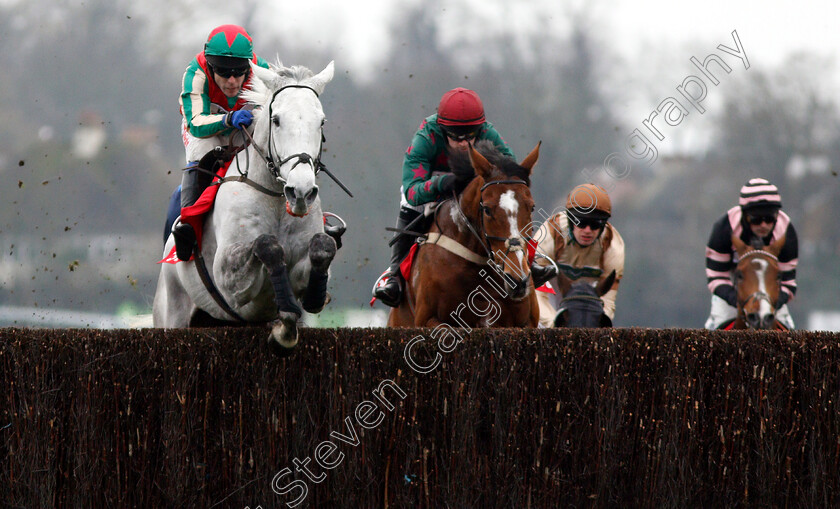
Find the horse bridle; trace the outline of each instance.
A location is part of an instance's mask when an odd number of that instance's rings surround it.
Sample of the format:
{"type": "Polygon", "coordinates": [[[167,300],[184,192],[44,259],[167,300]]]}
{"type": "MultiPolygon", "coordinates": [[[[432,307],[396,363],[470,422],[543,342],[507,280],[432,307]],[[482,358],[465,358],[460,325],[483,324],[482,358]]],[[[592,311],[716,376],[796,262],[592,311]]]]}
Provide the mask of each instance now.
{"type": "MultiPolygon", "coordinates": [[[[739,308],[742,319],[743,317],[744,309],[747,304],[754,300],[765,300],[772,308],[776,308],[771,301],[769,295],[765,292],[759,290],[746,297],[743,301],[739,301],[739,308]]],[[[749,257],[754,255],[758,255],[770,258],[778,263],[778,258],[771,253],[761,250],[755,249],[745,253],[739,260],[739,264],[749,257]]]]}
{"type": "MultiPolygon", "coordinates": [[[[320,129],[321,135],[317,158],[305,152],[290,155],[276,162],[273,150],[273,129],[271,129],[273,103],[279,93],[290,88],[301,88],[310,90],[319,98],[318,92],[310,86],[301,84],[288,84],[275,91],[269,104],[268,119],[269,125],[268,148],[268,154],[258,145],[254,141],[252,136],[244,127],[239,129],[248,140],[250,144],[264,161],[274,178],[285,187],[288,183],[280,174],[279,168],[293,159],[297,159],[291,169],[302,163],[311,165],[316,176],[323,171],[351,197],[353,196],[349,189],[329,171],[321,159],[325,137],[322,125],[320,129]]],[[[260,186],[255,186],[259,190],[273,196],[279,195],[260,186]]],[[[249,163],[246,158],[246,171],[239,174],[247,180],[249,163]]],[[[247,159],[248,155],[246,150],[247,159]]]]}
{"type": "Polygon", "coordinates": [[[487,182],[481,188],[479,192],[480,197],[479,204],[480,227],[481,233],[477,232],[467,216],[463,213],[456,195],[453,190],[453,197],[455,206],[471,233],[479,242],[487,254],[488,264],[495,266],[497,270],[502,269],[496,261],[495,254],[490,247],[490,240],[501,241],[505,243],[505,258],[511,253],[523,252],[527,253],[526,247],[522,245],[521,238],[509,237],[502,237],[487,235],[484,220],[484,211],[486,207],[483,201],[483,192],[490,186],[503,184],[512,185],[519,184],[527,186],[529,185],[522,180],[516,179],[514,180],[503,180],[487,182]]]}

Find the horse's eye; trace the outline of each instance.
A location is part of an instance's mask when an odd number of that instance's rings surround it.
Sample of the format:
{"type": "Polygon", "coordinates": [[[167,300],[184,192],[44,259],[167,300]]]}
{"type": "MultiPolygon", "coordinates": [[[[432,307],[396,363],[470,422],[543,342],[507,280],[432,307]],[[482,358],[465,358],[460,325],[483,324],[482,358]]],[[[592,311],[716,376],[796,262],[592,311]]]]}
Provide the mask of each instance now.
{"type": "Polygon", "coordinates": [[[275,116],[272,118],[272,122],[275,127],[279,127],[280,123],[280,121],[279,116],[275,116]]]}
{"type": "Polygon", "coordinates": [[[485,215],[489,216],[487,217],[491,216],[491,212],[489,207],[485,206],[483,206],[482,209],[485,215]]]}
{"type": "Polygon", "coordinates": [[[741,271],[735,271],[734,275],[736,280],[740,281],[741,280],[743,279],[743,275],[741,271]]]}

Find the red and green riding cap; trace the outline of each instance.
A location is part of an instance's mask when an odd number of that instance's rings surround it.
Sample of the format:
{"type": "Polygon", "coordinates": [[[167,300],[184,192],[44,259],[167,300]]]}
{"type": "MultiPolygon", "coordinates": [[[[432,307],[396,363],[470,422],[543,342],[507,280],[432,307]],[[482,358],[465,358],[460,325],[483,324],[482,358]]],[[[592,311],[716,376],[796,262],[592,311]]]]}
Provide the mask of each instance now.
{"type": "Polygon", "coordinates": [[[204,53],[207,60],[212,67],[235,69],[247,68],[249,60],[253,59],[253,45],[252,38],[243,27],[236,25],[222,25],[211,31],[205,44],[204,53]]]}

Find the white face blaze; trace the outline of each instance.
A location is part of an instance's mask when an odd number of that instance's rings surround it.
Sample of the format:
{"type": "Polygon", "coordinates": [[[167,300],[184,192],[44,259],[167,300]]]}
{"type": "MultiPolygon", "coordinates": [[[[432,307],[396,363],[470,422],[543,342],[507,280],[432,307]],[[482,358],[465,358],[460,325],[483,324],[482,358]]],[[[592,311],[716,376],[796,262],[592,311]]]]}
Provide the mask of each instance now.
{"type": "MultiPolygon", "coordinates": [[[[517,221],[519,205],[517,201],[513,190],[509,190],[500,195],[499,206],[506,211],[508,217],[510,233],[508,238],[515,239],[521,238],[518,229],[518,225],[517,221]]],[[[524,255],[523,251],[516,251],[517,260],[522,263],[524,255]]]]}
{"type": "Polygon", "coordinates": [[[318,191],[313,160],[319,156],[321,137],[321,127],[324,117],[322,106],[314,92],[306,88],[287,88],[277,95],[272,106],[272,151],[282,161],[292,157],[279,168],[281,176],[285,181],[284,193],[289,206],[288,210],[294,215],[301,216],[307,213],[317,197],[318,191]],[[310,160],[305,162],[295,155],[310,156],[310,160]]]}
{"type": "MultiPolygon", "coordinates": [[[[767,289],[765,281],[765,273],[768,266],[768,261],[761,259],[757,259],[752,262],[757,268],[756,273],[758,280],[758,291],[766,295],[767,293],[767,289]]],[[[772,313],[772,308],[770,303],[766,299],[761,299],[759,306],[759,313],[762,318],[772,313]]]]}

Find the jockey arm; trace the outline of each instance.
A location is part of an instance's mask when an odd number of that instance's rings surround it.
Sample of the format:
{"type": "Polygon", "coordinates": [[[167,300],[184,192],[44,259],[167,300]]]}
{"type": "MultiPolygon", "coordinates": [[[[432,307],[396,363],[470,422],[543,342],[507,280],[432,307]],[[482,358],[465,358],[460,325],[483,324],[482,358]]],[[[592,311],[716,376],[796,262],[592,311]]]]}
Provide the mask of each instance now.
{"type": "Polygon", "coordinates": [[[796,294],[797,287],[796,278],[796,270],[798,263],[798,238],[792,223],[788,223],[785,234],[785,243],[781,251],[778,256],[781,282],[780,302],[777,303],[777,307],[785,303],[792,301],[796,294]]]}
{"type": "MultiPolygon", "coordinates": [[[[549,226],[549,219],[540,226],[535,234],[534,239],[538,242],[536,251],[553,259],[555,258],[555,236],[557,233],[555,229],[549,226]]],[[[553,326],[556,310],[551,301],[550,294],[542,291],[537,291],[536,294],[540,311],[540,324],[544,327],[548,328],[553,326]]],[[[561,236],[560,242],[562,242],[562,233],[561,236]]]]}
{"type": "Polygon", "coordinates": [[[615,317],[615,302],[620,281],[623,277],[625,256],[625,248],[623,240],[616,229],[609,224],[606,226],[612,234],[612,238],[608,247],[602,255],[602,265],[603,275],[608,275],[614,270],[616,273],[616,277],[612,286],[601,298],[604,304],[604,313],[613,321],[615,317]]]}
{"type": "MultiPolygon", "coordinates": [[[[182,90],[179,100],[182,112],[190,134],[198,138],[205,138],[217,135],[230,135],[235,129],[226,124],[225,120],[228,112],[241,109],[246,104],[237,97],[229,98],[225,97],[220,93],[213,93],[210,89],[218,89],[210,78],[195,57],[188,66],[183,77],[182,90]]],[[[257,65],[268,68],[268,63],[263,59],[257,56],[257,65]]]]}
{"type": "Polygon", "coordinates": [[[180,96],[181,110],[191,135],[200,138],[210,137],[219,134],[229,134],[233,130],[223,124],[227,109],[212,102],[209,95],[209,78],[194,58],[184,73],[182,91],[180,96]]]}
{"type": "Polygon", "coordinates": [[[442,133],[436,136],[434,131],[429,129],[427,121],[425,122],[414,136],[410,145],[406,151],[403,162],[402,173],[402,184],[406,199],[409,204],[415,206],[439,200],[443,191],[442,186],[447,175],[433,175],[435,158],[443,154],[444,150],[442,133]]]}
{"type": "Polygon", "coordinates": [[[726,214],[714,223],[706,248],[705,262],[706,266],[707,285],[711,293],[721,298],[734,308],[737,304],[737,295],[731,280],[732,273],[736,265],[733,260],[732,251],[732,229],[726,214]]]}

